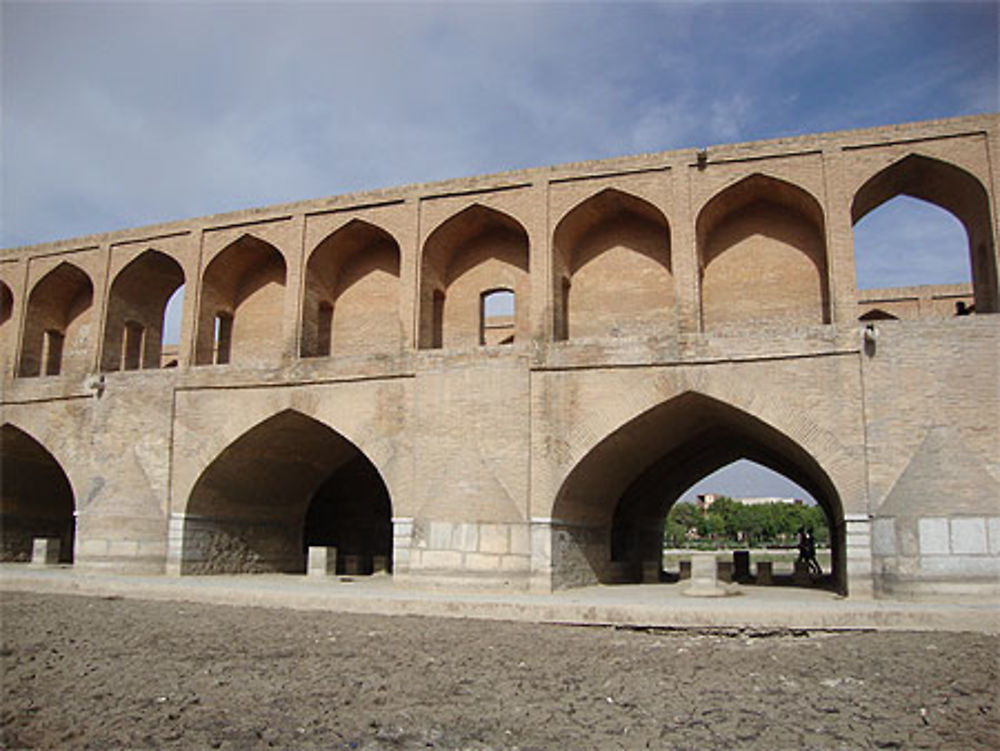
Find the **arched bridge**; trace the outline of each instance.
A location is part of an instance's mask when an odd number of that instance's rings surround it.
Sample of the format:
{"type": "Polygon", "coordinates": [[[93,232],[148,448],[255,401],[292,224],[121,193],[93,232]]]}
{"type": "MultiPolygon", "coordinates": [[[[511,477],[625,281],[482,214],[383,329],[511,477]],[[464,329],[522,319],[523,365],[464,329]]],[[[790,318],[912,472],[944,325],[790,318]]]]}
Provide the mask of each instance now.
{"type": "MultiPolygon", "coordinates": [[[[636,581],[661,552],[665,514],[690,484],[739,458],[748,458],[795,480],[821,504],[831,524],[835,587],[853,594],[997,593],[1000,576],[1000,396],[996,185],[1000,185],[1000,120],[988,115],[544,168],[323,199],[5,250],[0,255],[0,352],[2,356],[2,557],[26,561],[35,537],[60,538],[63,559],[80,568],[162,573],[303,572],[309,545],[335,546],[354,571],[386,567],[400,581],[543,590],[591,583],[636,581]],[[965,228],[971,283],[858,292],[852,227],[866,215],[900,194],[923,199],[951,213],[965,228]]],[[[906,266],[909,248],[898,247],[892,261],[906,266]]]]}

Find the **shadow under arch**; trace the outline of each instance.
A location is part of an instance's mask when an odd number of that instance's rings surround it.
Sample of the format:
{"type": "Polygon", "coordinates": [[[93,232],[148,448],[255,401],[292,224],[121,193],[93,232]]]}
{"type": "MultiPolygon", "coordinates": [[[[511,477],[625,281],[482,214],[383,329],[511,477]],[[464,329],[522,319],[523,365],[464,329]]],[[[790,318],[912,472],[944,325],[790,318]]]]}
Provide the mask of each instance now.
{"type": "Polygon", "coordinates": [[[802,187],[762,173],[755,173],[724,188],[707,201],[697,214],[696,231],[700,277],[700,302],[703,328],[710,329],[746,321],[765,322],[801,321],[820,324],[831,322],[830,299],[824,212],[819,201],[802,187]]]}
{"type": "Polygon", "coordinates": [[[500,288],[513,290],[516,300],[515,337],[526,340],[530,329],[529,238],[524,226],[515,218],[501,211],[474,203],[445,220],[432,231],[424,243],[421,259],[419,348],[423,349],[479,345],[482,322],[479,302],[484,291],[500,288]]]}
{"type": "Polygon", "coordinates": [[[101,360],[102,371],[161,368],[163,332],[168,301],[185,282],[184,270],[172,256],[150,247],[133,259],[117,273],[111,285],[108,300],[101,360]]]}
{"type": "Polygon", "coordinates": [[[198,316],[195,364],[270,364],[280,360],[282,343],[281,326],[286,278],[286,258],[276,246],[251,234],[243,234],[215,255],[203,271],[198,316]]]}
{"type": "Polygon", "coordinates": [[[906,156],[881,170],[867,180],[855,193],[851,206],[852,226],[881,205],[900,195],[910,196],[938,206],[954,215],[964,225],[968,238],[975,308],[978,313],[991,313],[1000,311],[1000,293],[998,289],[996,248],[994,244],[989,195],[978,178],[959,167],[938,159],[914,153],[906,156]]]}
{"type": "Polygon", "coordinates": [[[69,371],[85,371],[88,366],[88,325],[91,317],[94,287],[90,277],[82,268],[68,261],[62,261],[33,286],[28,296],[18,373],[22,377],[45,375],[57,375],[69,371]]]}
{"type": "Polygon", "coordinates": [[[306,267],[305,294],[300,352],[302,357],[321,357],[336,354],[372,351],[394,351],[399,349],[404,338],[399,311],[401,254],[398,242],[389,232],[374,224],[354,218],[325,237],[309,255],[306,267]]]}
{"type": "Polygon", "coordinates": [[[607,436],[578,461],[561,486],[553,506],[553,582],[556,586],[637,581],[643,562],[661,560],[663,527],[667,513],[683,492],[697,480],[743,457],[776,471],[803,487],[817,500],[827,516],[831,537],[834,587],[846,594],[845,524],[839,493],[820,463],[792,438],[748,412],[703,394],[688,391],[638,415],[607,436]]]}
{"type": "Polygon", "coordinates": [[[72,563],[74,556],[75,528],[75,502],[72,487],[66,474],[59,462],[41,443],[23,430],[9,423],[4,423],[0,428],[0,561],[31,561],[33,538],[56,538],[60,540],[60,563],[72,563]]]}
{"type": "Polygon", "coordinates": [[[670,226],[663,212],[651,203],[633,194],[612,188],[605,188],[579,203],[563,215],[552,234],[552,280],[555,304],[553,311],[554,340],[564,340],[574,336],[598,336],[632,331],[669,329],[674,324],[674,284],[672,269],[670,226]],[[606,282],[610,275],[620,280],[619,287],[610,288],[606,282]],[[622,284],[630,290],[628,295],[620,294],[622,284]]]}
{"type": "Polygon", "coordinates": [[[354,443],[321,421],[289,408],[262,421],[231,442],[203,471],[193,486],[185,508],[180,556],[180,573],[305,573],[307,545],[337,547],[340,559],[354,568],[347,573],[370,573],[376,555],[392,563],[391,501],[387,486],[374,464],[354,443]]]}

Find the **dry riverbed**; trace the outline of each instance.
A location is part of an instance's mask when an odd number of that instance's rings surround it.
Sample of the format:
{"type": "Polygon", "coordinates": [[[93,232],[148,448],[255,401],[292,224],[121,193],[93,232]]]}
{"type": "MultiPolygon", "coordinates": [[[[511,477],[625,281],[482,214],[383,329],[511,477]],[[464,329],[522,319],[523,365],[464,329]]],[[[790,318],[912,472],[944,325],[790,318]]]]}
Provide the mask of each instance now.
{"type": "Polygon", "coordinates": [[[1000,749],[998,702],[998,637],[973,634],[880,632],[772,634],[643,631],[414,617],[391,617],[5,592],[0,595],[0,748],[367,749],[856,749],[861,748],[1000,749]]]}

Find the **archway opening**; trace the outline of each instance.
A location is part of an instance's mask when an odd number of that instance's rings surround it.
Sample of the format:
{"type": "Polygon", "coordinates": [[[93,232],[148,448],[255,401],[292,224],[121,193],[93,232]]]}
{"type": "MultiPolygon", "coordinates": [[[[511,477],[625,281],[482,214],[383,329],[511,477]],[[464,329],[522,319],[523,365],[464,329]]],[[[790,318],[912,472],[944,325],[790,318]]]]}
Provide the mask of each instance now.
{"type": "Polygon", "coordinates": [[[286,410],[256,425],[228,446],[202,473],[192,489],[185,513],[180,573],[214,574],[227,573],[304,573],[308,545],[338,547],[338,558],[350,573],[371,573],[379,556],[391,567],[391,504],[387,488],[377,469],[358,447],[326,425],[295,410],[286,410]]]}
{"type": "Polygon", "coordinates": [[[612,189],[606,189],[579,204],[560,221],[553,235],[553,279],[556,304],[553,323],[555,339],[664,333],[671,330],[675,321],[674,282],[672,274],[669,225],[661,211],[643,199],[612,189]],[[617,280],[615,285],[607,284],[609,277],[617,280]]]}
{"type": "Polygon", "coordinates": [[[781,180],[757,174],[742,180],[717,194],[699,212],[696,227],[700,271],[702,324],[705,330],[712,331],[747,325],[824,324],[830,321],[828,272],[823,213],[819,203],[803,189],[781,180]]]}
{"type": "Polygon", "coordinates": [[[271,365],[280,360],[282,348],[282,323],[286,269],[283,255],[272,245],[251,235],[244,235],[215,256],[204,272],[198,323],[196,364],[271,365]],[[219,320],[229,321],[229,328],[224,339],[220,335],[219,320]]]}
{"type": "Polygon", "coordinates": [[[148,249],[134,259],[119,272],[112,283],[109,295],[101,362],[103,371],[150,369],[163,367],[163,346],[168,304],[185,282],[183,270],[177,261],[160,251],[148,249]]]}
{"type": "MultiPolygon", "coordinates": [[[[988,195],[979,180],[961,168],[929,157],[912,154],[876,173],[856,193],[851,206],[858,290],[882,289],[933,284],[966,284],[971,280],[971,300],[961,296],[932,303],[930,315],[954,313],[957,301],[979,313],[997,312],[999,308],[996,257],[988,195]]],[[[891,312],[905,318],[926,314],[901,299],[891,312]]]]}
{"type": "Polygon", "coordinates": [[[767,467],[741,458],[707,475],[687,489],[668,509],[664,526],[664,554],[659,571],[644,571],[644,580],[677,581],[682,577],[682,564],[693,550],[713,550],[731,579],[744,584],[831,587],[830,522],[825,511],[805,488],[767,467]],[[795,563],[811,545],[814,568],[795,563]]]}
{"type": "Polygon", "coordinates": [[[88,275],[78,267],[68,262],[62,262],[35,284],[29,295],[24,327],[24,333],[18,372],[20,376],[56,375],[70,371],[84,372],[88,367],[90,323],[93,295],[93,286],[88,275]]]}
{"type": "Polygon", "coordinates": [[[696,481],[738,460],[747,459],[776,472],[802,487],[821,506],[830,526],[831,574],[823,583],[843,593],[846,589],[843,511],[837,492],[823,468],[804,448],[777,429],[739,409],[706,396],[688,392],[643,413],[607,436],[582,458],[564,480],[553,509],[552,573],[554,586],[571,586],[583,584],[637,582],[651,578],[642,572],[661,571],[665,522],[670,508],[696,481]]]}
{"type": "Polygon", "coordinates": [[[529,247],[527,233],[515,219],[501,212],[476,204],[465,209],[443,223],[431,233],[424,246],[421,275],[420,348],[472,347],[488,343],[483,338],[483,295],[496,290],[509,290],[517,299],[511,335],[517,340],[527,340],[530,328],[529,311],[529,247]]]}
{"type": "Polygon", "coordinates": [[[4,283],[0,281],[0,328],[11,318],[13,310],[13,296],[9,287],[4,283]]]}
{"type": "Polygon", "coordinates": [[[391,234],[373,225],[355,218],[326,238],[313,251],[307,264],[302,336],[300,350],[302,357],[316,357],[398,351],[404,339],[399,310],[400,249],[391,234]]]}
{"type": "Polygon", "coordinates": [[[67,476],[58,462],[39,442],[22,430],[9,424],[4,424],[0,429],[0,561],[30,561],[34,538],[54,538],[60,540],[60,563],[73,562],[75,529],[73,492],[67,476]]]}
{"type": "Polygon", "coordinates": [[[173,293],[167,301],[164,312],[163,332],[161,342],[161,368],[177,367],[180,359],[179,347],[182,318],[186,289],[186,284],[181,284],[173,293]]]}

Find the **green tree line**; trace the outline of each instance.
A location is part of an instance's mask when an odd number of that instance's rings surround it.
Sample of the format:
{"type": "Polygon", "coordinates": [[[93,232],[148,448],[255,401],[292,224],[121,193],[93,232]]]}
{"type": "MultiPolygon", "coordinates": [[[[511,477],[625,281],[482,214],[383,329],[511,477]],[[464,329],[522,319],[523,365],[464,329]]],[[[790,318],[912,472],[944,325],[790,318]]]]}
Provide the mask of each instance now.
{"type": "Polygon", "coordinates": [[[708,542],[718,546],[796,546],[798,539],[798,531],[801,527],[812,528],[817,545],[824,546],[829,543],[829,533],[825,512],[818,506],[778,502],[754,505],[745,505],[731,498],[723,496],[717,498],[705,514],[695,504],[688,502],[675,503],[667,517],[664,532],[664,544],[669,547],[701,546],[708,542]]]}

